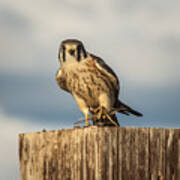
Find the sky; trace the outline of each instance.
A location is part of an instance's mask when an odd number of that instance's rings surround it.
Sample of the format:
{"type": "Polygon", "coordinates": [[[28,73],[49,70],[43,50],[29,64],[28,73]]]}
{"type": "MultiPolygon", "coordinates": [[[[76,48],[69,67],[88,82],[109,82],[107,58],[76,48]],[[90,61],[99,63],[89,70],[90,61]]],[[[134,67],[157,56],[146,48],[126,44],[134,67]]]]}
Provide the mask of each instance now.
{"type": "Polygon", "coordinates": [[[171,1],[167,0],[149,0],[145,1],[139,0],[129,1],[131,0],[91,1],[75,0],[29,1],[21,1],[1,0],[0,3],[0,115],[0,142],[4,145],[0,149],[0,179],[20,179],[18,165],[18,134],[32,132],[40,131],[44,128],[48,130],[55,129],[72,128],[74,122],[83,117],[71,95],[59,89],[55,80],[55,76],[56,72],[60,66],[58,60],[58,49],[61,41],[68,38],[75,38],[82,41],[87,51],[103,58],[108,65],[113,69],[119,78],[120,82],[120,94],[119,98],[128,105],[144,114],[142,118],[131,116],[118,115],[119,123],[123,126],[175,128],[180,128],[180,26],[179,20],[180,14],[180,0],[171,1]]]}

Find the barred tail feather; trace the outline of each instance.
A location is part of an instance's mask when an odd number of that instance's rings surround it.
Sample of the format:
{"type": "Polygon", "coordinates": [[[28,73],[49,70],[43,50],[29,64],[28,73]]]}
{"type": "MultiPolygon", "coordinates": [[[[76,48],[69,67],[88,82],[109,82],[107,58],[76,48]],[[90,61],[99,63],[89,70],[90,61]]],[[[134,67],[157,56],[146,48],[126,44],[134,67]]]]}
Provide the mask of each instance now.
{"type": "Polygon", "coordinates": [[[135,115],[135,116],[139,116],[139,117],[143,116],[143,114],[129,107],[129,106],[118,100],[118,102],[115,108],[117,109],[117,112],[122,113],[128,115],[130,114],[128,113],[135,115]]]}

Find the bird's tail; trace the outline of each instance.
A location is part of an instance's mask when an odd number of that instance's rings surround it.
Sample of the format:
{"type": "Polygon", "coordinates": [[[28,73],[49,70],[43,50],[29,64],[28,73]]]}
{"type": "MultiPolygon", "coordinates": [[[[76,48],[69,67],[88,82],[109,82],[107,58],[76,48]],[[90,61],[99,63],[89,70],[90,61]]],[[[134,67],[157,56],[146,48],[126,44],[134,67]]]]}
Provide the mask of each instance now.
{"type": "Polygon", "coordinates": [[[143,114],[131,108],[130,107],[119,100],[118,101],[115,108],[117,111],[117,112],[122,113],[127,115],[132,114],[136,116],[140,116],[138,117],[143,116],[143,114]]]}

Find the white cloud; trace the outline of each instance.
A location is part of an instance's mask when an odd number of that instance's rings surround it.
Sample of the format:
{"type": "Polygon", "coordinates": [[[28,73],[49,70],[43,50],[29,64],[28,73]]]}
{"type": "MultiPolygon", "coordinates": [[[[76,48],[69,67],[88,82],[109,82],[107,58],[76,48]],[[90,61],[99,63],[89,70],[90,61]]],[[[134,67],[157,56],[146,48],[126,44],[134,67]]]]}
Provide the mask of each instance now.
{"type": "MultiPolygon", "coordinates": [[[[85,1],[79,0],[75,3],[73,0],[51,1],[44,0],[34,1],[23,1],[1,0],[0,5],[0,26],[1,24],[0,33],[1,38],[0,47],[1,51],[0,56],[0,71],[6,73],[13,73],[49,76],[49,73],[54,74],[58,68],[57,52],[60,41],[65,38],[70,37],[76,37],[83,40],[86,48],[90,51],[103,58],[115,71],[122,80],[125,79],[124,84],[133,83],[139,83],[145,86],[171,86],[171,83],[180,83],[180,60],[179,62],[180,53],[179,49],[180,45],[180,26],[179,19],[180,15],[179,6],[180,1],[176,0],[172,2],[167,0],[162,0],[158,1],[153,0],[145,1],[138,0],[132,1],[127,0],[121,1],[116,0],[108,1],[100,0],[93,4],[91,0],[85,1]]],[[[0,140],[3,145],[0,149],[0,168],[0,179],[19,179],[13,175],[18,173],[17,141],[18,133],[42,130],[41,125],[30,123],[23,119],[19,119],[9,116],[0,110],[0,140]],[[6,169],[6,171],[1,170],[6,169]]]]}
{"type": "MultiPolygon", "coordinates": [[[[179,59],[179,51],[172,52],[172,47],[168,46],[167,38],[180,42],[180,27],[179,20],[180,10],[177,8],[178,0],[174,4],[167,1],[163,2],[148,1],[148,5],[140,0],[134,3],[127,1],[113,1],[109,2],[99,1],[93,4],[89,1],[84,2],[80,0],[75,3],[71,0],[66,1],[40,1],[36,2],[30,1],[25,2],[21,1],[16,2],[10,1],[4,1],[0,3],[5,7],[8,8],[16,14],[23,17],[19,21],[24,19],[27,28],[21,28],[24,33],[15,35],[3,31],[5,45],[1,45],[2,52],[1,55],[3,60],[0,67],[1,71],[10,71],[15,73],[40,74],[46,75],[49,72],[55,72],[58,67],[57,56],[58,47],[61,40],[68,37],[75,37],[82,39],[88,49],[100,56],[104,57],[105,61],[112,66],[119,75],[136,83],[156,85],[163,85],[166,83],[175,83],[179,80],[180,74],[178,67],[180,66],[179,59]],[[165,50],[164,45],[167,47],[165,50]]],[[[176,49],[179,46],[177,42],[176,49]]],[[[10,31],[14,31],[13,27],[10,31]]]]}

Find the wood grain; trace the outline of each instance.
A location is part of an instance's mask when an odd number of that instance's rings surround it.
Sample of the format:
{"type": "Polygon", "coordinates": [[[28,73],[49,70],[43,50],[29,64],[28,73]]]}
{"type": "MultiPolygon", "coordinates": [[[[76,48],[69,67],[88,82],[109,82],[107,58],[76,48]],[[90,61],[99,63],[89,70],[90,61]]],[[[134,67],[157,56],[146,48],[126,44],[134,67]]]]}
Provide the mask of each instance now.
{"type": "Polygon", "coordinates": [[[19,134],[19,155],[21,176],[22,180],[180,180],[180,130],[176,129],[135,128],[129,127],[100,127],[92,126],[87,128],[83,128],[51,131],[23,134],[19,134]]]}

